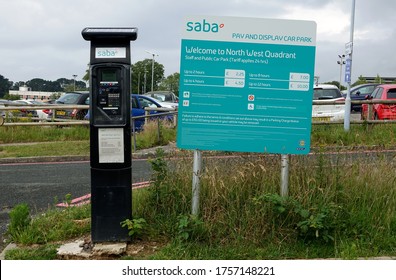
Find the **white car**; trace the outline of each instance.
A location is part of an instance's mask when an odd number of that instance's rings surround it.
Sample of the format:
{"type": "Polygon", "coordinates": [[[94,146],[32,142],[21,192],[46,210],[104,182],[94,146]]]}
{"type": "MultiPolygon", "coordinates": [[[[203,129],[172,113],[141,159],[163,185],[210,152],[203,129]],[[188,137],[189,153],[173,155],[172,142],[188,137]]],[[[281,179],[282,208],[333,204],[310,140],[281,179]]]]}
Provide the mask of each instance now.
{"type": "Polygon", "coordinates": [[[321,121],[325,122],[330,121],[340,121],[344,119],[345,111],[345,107],[344,100],[345,100],[337,86],[328,84],[319,84],[314,86],[313,100],[316,101],[312,108],[312,121],[321,121]],[[330,101],[336,102],[335,104],[317,105],[317,103],[324,103],[330,101]],[[339,104],[336,103],[339,102],[339,104]]]}
{"type": "MultiPolygon", "coordinates": [[[[41,122],[49,119],[51,119],[51,113],[52,113],[50,109],[36,109],[37,116],[41,122]]],[[[48,104],[32,99],[25,99],[21,100],[17,100],[17,101],[19,104],[34,105],[48,105],[48,104]]]]}
{"type": "Polygon", "coordinates": [[[162,106],[166,108],[178,109],[178,103],[179,99],[178,98],[173,92],[169,91],[152,91],[144,94],[146,96],[148,96],[153,98],[159,101],[162,106]]]}

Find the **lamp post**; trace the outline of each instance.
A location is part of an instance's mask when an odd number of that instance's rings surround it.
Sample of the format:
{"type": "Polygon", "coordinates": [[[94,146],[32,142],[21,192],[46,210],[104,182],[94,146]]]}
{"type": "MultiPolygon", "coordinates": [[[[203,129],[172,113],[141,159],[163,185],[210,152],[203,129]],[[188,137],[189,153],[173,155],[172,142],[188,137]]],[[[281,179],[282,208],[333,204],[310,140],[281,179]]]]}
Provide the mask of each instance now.
{"type": "Polygon", "coordinates": [[[146,89],[147,75],[147,71],[145,66],[144,75],[144,85],[143,94],[146,93],[146,89]]]}
{"type": "Polygon", "coordinates": [[[342,72],[342,68],[343,64],[347,63],[345,61],[345,55],[338,55],[338,56],[340,60],[337,61],[337,62],[340,66],[340,74],[339,85],[341,91],[342,72]]]}
{"type": "Polygon", "coordinates": [[[74,91],[73,89],[74,93],[76,90],[76,85],[75,84],[77,75],[75,74],[72,75],[73,77],[74,91]]]}
{"type": "Polygon", "coordinates": [[[139,71],[138,76],[138,94],[140,94],[140,77],[141,73],[139,71]]]}
{"type": "Polygon", "coordinates": [[[154,53],[147,51],[146,52],[152,55],[152,72],[151,87],[151,91],[154,91],[154,87],[153,89],[154,83],[154,60],[155,56],[157,56],[159,55],[154,53]]]}

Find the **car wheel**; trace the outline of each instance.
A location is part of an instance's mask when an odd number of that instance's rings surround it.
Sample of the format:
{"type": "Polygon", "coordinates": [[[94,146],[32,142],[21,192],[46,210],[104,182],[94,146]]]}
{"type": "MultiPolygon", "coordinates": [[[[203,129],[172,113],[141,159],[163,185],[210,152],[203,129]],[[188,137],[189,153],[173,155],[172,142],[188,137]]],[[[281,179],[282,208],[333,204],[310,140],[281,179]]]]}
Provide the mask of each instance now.
{"type": "Polygon", "coordinates": [[[374,113],[374,120],[379,120],[378,114],[376,113],[374,113]]]}
{"type": "Polygon", "coordinates": [[[76,115],[76,119],[79,120],[83,120],[85,116],[85,115],[84,111],[78,111],[76,115]]]}

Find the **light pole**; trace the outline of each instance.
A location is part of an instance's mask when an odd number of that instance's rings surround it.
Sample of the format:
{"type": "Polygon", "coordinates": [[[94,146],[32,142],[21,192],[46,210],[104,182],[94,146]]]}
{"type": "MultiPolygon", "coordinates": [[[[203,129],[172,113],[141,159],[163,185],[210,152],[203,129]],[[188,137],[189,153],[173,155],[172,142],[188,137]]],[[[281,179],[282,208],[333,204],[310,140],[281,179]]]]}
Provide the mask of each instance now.
{"type": "Polygon", "coordinates": [[[342,74],[342,68],[343,64],[347,63],[345,61],[345,56],[344,54],[342,55],[338,55],[338,56],[340,60],[337,61],[337,62],[340,66],[340,74],[339,85],[341,91],[342,74]]]}
{"type": "Polygon", "coordinates": [[[140,94],[140,77],[141,73],[139,71],[138,76],[138,94],[140,94]]]}
{"type": "Polygon", "coordinates": [[[73,77],[74,91],[75,92],[76,91],[76,87],[75,84],[77,75],[75,74],[72,75],[73,77]]]}
{"type": "Polygon", "coordinates": [[[144,75],[144,85],[143,94],[146,93],[146,87],[147,75],[147,71],[145,66],[144,75]]]}
{"type": "Polygon", "coordinates": [[[153,89],[154,83],[154,57],[159,55],[154,53],[153,53],[146,50],[146,52],[152,55],[152,72],[151,87],[151,91],[154,91],[154,87],[153,89]]]}

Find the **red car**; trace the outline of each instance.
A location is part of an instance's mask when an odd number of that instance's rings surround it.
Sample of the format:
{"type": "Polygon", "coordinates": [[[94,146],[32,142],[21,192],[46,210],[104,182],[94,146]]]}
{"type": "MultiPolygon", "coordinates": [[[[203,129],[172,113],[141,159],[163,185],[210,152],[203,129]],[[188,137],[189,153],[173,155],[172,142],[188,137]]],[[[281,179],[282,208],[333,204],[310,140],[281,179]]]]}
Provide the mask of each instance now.
{"type": "MultiPolygon", "coordinates": [[[[368,99],[375,101],[378,100],[394,100],[395,102],[394,104],[372,104],[373,108],[370,119],[381,120],[396,120],[396,88],[396,84],[384,84],[376,87],[376,88],[372,93],[368,99]]],[[[362,119],[368,119],[368,108],[369,104],[362,104],[362,119]]]]}

